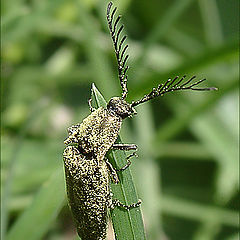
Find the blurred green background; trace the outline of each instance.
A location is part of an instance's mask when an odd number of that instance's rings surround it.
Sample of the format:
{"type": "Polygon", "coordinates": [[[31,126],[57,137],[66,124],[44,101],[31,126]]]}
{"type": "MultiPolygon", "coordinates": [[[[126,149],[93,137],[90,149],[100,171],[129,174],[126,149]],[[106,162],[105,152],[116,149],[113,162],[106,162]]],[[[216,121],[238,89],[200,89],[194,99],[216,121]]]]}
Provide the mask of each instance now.
{"type": "MultiPolygon", "coordinates": [[[[204,86],[217,86],[219,91],[212,92],[185,92],[169,94],[139,107],[137,117],[125,121],[121,133],[124,142],[139,144],[138,159],[133,160],[131,168],[139,196],[143,201],[142,207],[146,233],[149,240],[204,240],[217,239],[238,240],[239,181],[238,144],[239,139],[238,118],[238,77],[238,45],[239,3],[235,0],[178,0],[172,1],[160,0],[115,0],[114,4],[122,15],[129,46],[129,101],[136,100],[166,79],[185,74],[208,78],[204,86]]],[[[54,240],[74,239],[75,234],[70,212],[67,205],[63,172],[62,154],[64,147],[63,141],[67,135],[66,129],[71,125],[82,121],[89,113],[87,101],[90,96],[91,83],[95,83],[107,100],[112,96],[120,95],[121,91],[117,76],[116,62],[106,22],[106,11],[107,1],[99,0],[10,0],[2,2],[2,41],[1,66],[2,80],[1,87],[2,139],[1,184],[1,239],[35,240],[39,239],[54,240]]]]}

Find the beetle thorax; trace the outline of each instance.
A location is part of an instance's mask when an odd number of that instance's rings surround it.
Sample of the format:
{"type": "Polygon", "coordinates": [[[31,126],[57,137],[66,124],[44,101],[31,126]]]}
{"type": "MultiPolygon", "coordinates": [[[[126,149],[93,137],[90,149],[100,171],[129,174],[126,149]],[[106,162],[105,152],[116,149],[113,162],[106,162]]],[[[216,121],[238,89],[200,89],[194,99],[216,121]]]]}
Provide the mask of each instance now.
{"type": "Polygon", "coordinates": [[[137,113],[135,109],[127,102],[123,99],[119,97],[115,97],[111,98],[107,105],[107,108],[110,113],[118,116],[124,119],[128,117],[130,117],[137,113]]]}

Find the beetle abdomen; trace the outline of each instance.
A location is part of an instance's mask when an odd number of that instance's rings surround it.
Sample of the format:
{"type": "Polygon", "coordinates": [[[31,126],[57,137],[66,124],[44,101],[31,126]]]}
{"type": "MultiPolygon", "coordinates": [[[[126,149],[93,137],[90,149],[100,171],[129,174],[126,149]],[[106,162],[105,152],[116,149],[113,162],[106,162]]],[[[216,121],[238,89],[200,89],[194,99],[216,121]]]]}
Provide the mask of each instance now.
{"type": "Polygon", "coordinates": [[[66,179],[67,193],[70,207],[76,223],[78,233],[82,240],[102,240],[106,238],[107,220],[107,206],[109,202],[108,200],[110,196],[109,181],[106,163],[102,160],[98,166],[96,158],[81,154],[77,148],[69,145],[64,151],[64,159],[66,179]]]}

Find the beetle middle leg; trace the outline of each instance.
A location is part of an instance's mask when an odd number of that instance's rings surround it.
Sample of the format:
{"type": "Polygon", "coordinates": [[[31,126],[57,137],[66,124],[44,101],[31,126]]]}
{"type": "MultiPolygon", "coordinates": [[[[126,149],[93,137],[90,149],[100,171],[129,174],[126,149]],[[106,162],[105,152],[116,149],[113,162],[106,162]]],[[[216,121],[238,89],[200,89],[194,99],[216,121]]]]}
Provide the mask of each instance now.
{"type": "Polygon", "coordinates": [[[137,155],[136,152],[133,153],[126,157],[127,162],[128,163],[119,169],[114,168],[110,162],[109,163],[108,159],[105,159],[105,161],[108,167],[109,172],[113,181],[113,182],[117,184],[119,181],[118,177],[117,172],[126,170],[131,164],[130,158],[134,156],[137,157],[139,156],[137,155]]]}
{"type": "Polygon", "coordinates": [[[128,168],[131,164],[130,158],[134,156],[137,157],[139,156],[135,153],[137,152],[133,152],[133,153],[128,156],[127,155],[126,161],[127,159],[127,164],[119,169],[115,169],[117,172],[122,171],[123,171],[128,168]]]}
{"type": "Polygon", "coordinates": [[[137,145],[133,144],[132,144],[116,143],[112,145],[112,149],[115,150],[122,150],[127,151],[132,150],[136,150],[138,149],[137,145]]]}
{"type": "MultiPolygon", "coordinates": [[[[112,147],[113,150],[120,150],[127,151],[132,150],[137,150],[137,145],[133,144],[127,144],[119,143],[115,143],[117,144],[113,144],[112,147]]],[[[137,157],[138,157],[136,153],[136,151],[135,152],[131,154],[128,157],[127,155],[126,161],[127,159],[127,164],[121,168],[119,169],[115,169],[115,171],[123,171],[128,168],[131,164],[130,158],[134,156],[137,157]]]]}

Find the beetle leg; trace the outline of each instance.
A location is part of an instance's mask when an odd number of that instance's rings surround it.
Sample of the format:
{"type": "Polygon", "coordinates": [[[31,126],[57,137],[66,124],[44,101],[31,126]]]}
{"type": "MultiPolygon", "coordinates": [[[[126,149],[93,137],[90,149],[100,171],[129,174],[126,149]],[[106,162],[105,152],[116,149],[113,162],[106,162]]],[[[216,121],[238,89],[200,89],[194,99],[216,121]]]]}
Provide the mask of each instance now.
{"type": "Polygon", "coordinates": [[[96,110],[92,105],[91,103],[92,101],[91,97],[88,101],[89,107],[91,112],[94,112],[96,110]]]}
{"type": "Polygon", "coordinates": [[[112,179],[115,184],[119,183],[119,181],[118,176],[116,171],[112,165],[108,160],[109,159],[105,159],[105,161],[107,165],[108,169],[112,179]]]}
{"type": "Polygon", "coordinates": [[[133,153],[128,156],[127,155],[126,161],[127,159],[127,164],[121,168],[119,169],[114,169],[118,172],[119,171],[123,171],[128,168],[131,164],[130,158],[134,156],[137,157],[139,156],[135,153],[137,152],[135,152],[133,153]]]}
{"type": "Polygon", "coordinates": [[[116,207],[120,207],[125,209],[126,210],[127,210],[138,207],[140,206],[142,201],[141,200],[140,198],[136,203],[135,203],[128,205],[126,205],[122,203],[117,199],[113,199],[111,204],[110,207],[112,209],[114,209],[116,207]]]}
{"type": "Polygon", "coordinates": [[[120,143],[116,143],[112,145],[112,149],[117,150],[122,150],[126,151],[133,150],[137,150],[138,146],[137,148],[137,145],[133,144],[126,144],[120,143]]]}
{"type": "Polygon", "coordinates": [[[137,157],[139,156],[137,155],[136,152],[133,153],[128,156],[127,155],[126,161],[127,159],[127,164],[121,168],[119,169],[114,168],[110,162],[109,163],[108,159],[105,159],[105,161],[107,165],[108,169],[112,179],[115,184],[119,183],[119,181],[118,177],[117,172],[122,171],[123,171],[128,168],[131,164],[130,158],[134,156],[137,157]]]}

